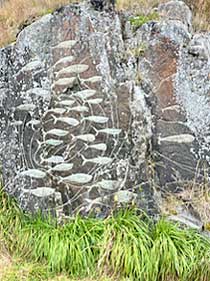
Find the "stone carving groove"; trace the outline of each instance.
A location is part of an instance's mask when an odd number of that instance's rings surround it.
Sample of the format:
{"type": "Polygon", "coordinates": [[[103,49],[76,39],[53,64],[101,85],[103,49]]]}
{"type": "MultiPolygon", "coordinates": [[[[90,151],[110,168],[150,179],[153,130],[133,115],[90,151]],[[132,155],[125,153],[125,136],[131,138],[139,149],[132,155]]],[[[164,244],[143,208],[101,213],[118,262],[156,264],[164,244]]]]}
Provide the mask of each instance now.
{"type": "Polygon", "coordinates": [[[209,34],[193,35],[191,23],[192,13],[182,1],[170,1],[159,6],[160,20],[146,23],[134,31],[125,15],[121,14],[95,11],[85,3],[67,6],[52,14],[45,16],[20,32],[16,43],[0,50],[0,155],[5,189],[17,198],[22,208],[33,212],[38,210],[49,211],[58,216],[72,215],[79,212],[85,215],[92,212],[97,216],[106,216],[115,205],[133,202],[150,213],[157,212],[161,196],[169,191],[178,192],[184,189],[183,183],[192,181],[197,174],[200,179],[204,176],[198,169],[198,163],[204,161],[209,162],[208,150],[209,144],[208,132],[209,128],[208,100],[209,86],[209,34]],[[138,50],[145,46],[143,53],[138,50]]]}
{"type": "MultiPolygon", "coordinates": [[[[7,142],[9,155],[18,155],[14,164],[2,154],[2,161],[13,176],[4,181],[6,190],[18,197],[21,206],[25,209],[33,212],[39,209],[50,211],[59,216],[79,213],[86,214],[92,212],[98,215],[105,215],[114,204],[127,203],[137,199],[138,195],[139,183],[144,180],[140,175],[146,150],[145,139],[138,139],[136,146],[134,136],[138,134],[138,123],[142,121],[141,113],[144,100],[138,98],[141,89],[134,82],[135,71],[122,64],[122,59],[125,48],[122,38],[120,19],[116,14],[109,15],[90,10],[85,5],[65,7],[63,11],[45,17],[30,26],[20,33],[17,44],[10,47],[11,56],[17,65],[12,67],[13,75],[17,89],[8,89],[7,101],[15,94],[16,98],[8,108],[10,114],[3,113],[10,132],[10,139],[16,143],[12,146],[7,142]],[[40,26],[51,31],[46,42],[46,35],[40,32],[40,26]],[[34,39],[30,37],[33,31],[39,31],[34,39]],[[142,157],[138,157],[140,149],[142,157]],[[133,115],[137,116],[134,123],[133,115]],[[134,158],[138,159],[136,164],[134,158]]],[[[1,79],[10,77],[10,73],[6,72],[1,79]]],[[[5,137],[1,134],[1,140],[5,143],[5,137]]]]}
{"type": "MultiPolygon", "coordinates": [[[[48,171],[44,174],[38,170],[23,171],[29,176],[33,177],[39,172],[41,177],[48,176],[53,184],[56,183],[58,190],[62,190],[65,199],[64,206],[73,205],[81,198],[84,202],[77,206],[78,210],[89,212],[94,203],[103,206],[107,206],[101,199],[101,190],[117,190],[121,183],[125,182],[126,178],[121,181],[113,180],[111,174],[117,159],[117,152],[120,148],[119,140],[123,130],[119,128],[118,117],[112,109],[113,103],[112,98],[101,91],[100,86],[102,78],[93,67],[90,70],[90,65],[86,64],[88,57],[81,58],[79,63],[75,57],[74,48],[80,48],[79,43],[75,40],[67,40],[60,43],[52,48],[53,54],[52,78],[54,82],[52,85],[52,95],[51,108],[45,112],[42,118],[42,123],[41,138],[38,144],[34,159],[35,164],[43,170],[48,171]],[[96,75],[91,77],[92,72],[96,75]]],[[[49,188],[42,188],[44,193],[55,189],[49,188]]]]}

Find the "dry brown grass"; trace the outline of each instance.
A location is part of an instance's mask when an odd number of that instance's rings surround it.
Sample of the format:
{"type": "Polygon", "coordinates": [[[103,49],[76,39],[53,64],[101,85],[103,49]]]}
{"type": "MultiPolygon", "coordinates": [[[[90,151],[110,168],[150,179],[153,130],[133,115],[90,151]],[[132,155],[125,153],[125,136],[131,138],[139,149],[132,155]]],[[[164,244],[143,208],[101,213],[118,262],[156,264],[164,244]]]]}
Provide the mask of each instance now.
{"type": "Polygon", "coordinates": [[[210,30],[210,1],[208,0],[185,0],[186,4],[188,4],[191,9],[192,9],[194,16],[193,22],[194,28],[196,31],[203,30],[210,30]]]}
{"type": "MultiPolygon", "coordinates": [[[[210,0],[183,0],[191,9],[193,12],[193,26],[195,30],[195,31],[206,30],[210,31],[210,0]]],[[[145,14],[151,11],[151,9],[157,6],[158,4],[163,3],[170,1],[171,0],[117,0],[117,3],[118,9],[123,10],[128,10],[132,12],[132,13],[141,14],[141,13],[145,14]]]]}
{"type": "Polygon", "coordinates": [[[128,10],[135,14],[147,14],[155,7],[159,4],[165,2],[167,2],[167,0],[117,0],[117,8],[120,10],[128,10]]]}
{"type": "Polygon", "coordinates": [[[15,40],[16,33],[18,32],[18,27],[24,22],[29,19],[29,23],[31,18],[41,16],[52,11],[61,6],[73,2],[70,0],[6,0],[3,5],[0,9],[0,46],[5,45],[15,40]]]}
{"type": "MultiPolygon", "coordinates": [[[[81,0],[5,0],[4,4],[0,9],[0,47],[4,46],[14,41],[20,25],[26,21],[30,23],[31,19],[36,18],[50,12],[63,5],[68,4],[72,2],[78,2],[81,0]]],[[[167,1],[165,0],[117,0],[117,8],[120,10],[128,10],[132,12],[137,14],[146,13],[159,3],[167,1]]]]}
{"type": "MultiPolygon", "coordinates": [[[[5,0],[5,1],[2,7],[0,7],[0,47],[4,46],[14,41],[20,25],[26,21],[30,22],[32,18],[36,18],[50,12],[63,5],[68,4],[72,2],[77,2],[81,0],[5,0]]],[[[194,26],[196,30],[206,29],[210,29],[210,1],[202,0],[186,0],[187,4],[193,9],[194,13],[194,26]]],[[[128,10],[132,13],[139,14],[144,14],[149,12],[152,8],[156,6],[160,3],[166,2],[168,0],[117,0],[117,8],[120,10],[128,10]]]]}
{"type": "MultiPolygon", "coordinates": [[[[97,278],[81,278],[83,279],[77,278],[73,279],[64,274],[55,276],[56,277],[51,278],[47,275],[42,277],[42,275],[36,274],[36,271],[39,271],[40,268],[35,264],[31,263],[22,263],[22,262],[12,258],[8,253],[9,252],[1,251],[0,254],[0,280],[3,281],[30,281],[34,280],[45,281],[95,281],[117,281],[115,280],[107,277],[103,277],[99,279],[97,278]]],[[[124,279],[120,281],[127,281],[124,279]]]]}
{"type": "Polygon", "coordinates": [[[12,264],[12,259],[4,244],[3,239],[0,238],[0,280],[3,280],[2,276],[4,275],[7,270],[11,268],[12,264]]]}
{"type": "Polygon", "coordinates": [[[210,186],[209,182],[202,182],[190,181],[183,184],[183,191],[178,193],[173,193],[175,194],[170,193],[166,194],[161,204],[161,213],[166,216],[177,215],[179,214],[180,210],[186,210],[190,209],[201,221],[204,226],[207,225],[210,230],[210,186]]]}

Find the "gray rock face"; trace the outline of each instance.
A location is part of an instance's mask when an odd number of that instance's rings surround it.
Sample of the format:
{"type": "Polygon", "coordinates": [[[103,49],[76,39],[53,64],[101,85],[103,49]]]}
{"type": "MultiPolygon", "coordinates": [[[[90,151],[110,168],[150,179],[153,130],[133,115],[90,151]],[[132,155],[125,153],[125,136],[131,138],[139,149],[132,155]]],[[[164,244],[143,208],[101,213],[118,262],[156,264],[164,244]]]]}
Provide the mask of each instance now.
{"type": "Polygon", "coordinates": [[[208,163],[209,129],[208,95],[209,91],[209,34],[192,35],[191,12],[185,4],[179,1],[172,1],[158,7],[162,17],[159,21],[146,23],[134,33],[128,20],[113,12],[109,13],[95,11],[86,4],[68,6],[42,18],[26,28],[20,33],[15,44],[0,50],[0,154],[5,189],[18,198],[20,205],[23,209],[35,212],[40,209],[44,211],[51,211],[58,216],[71,215],[77,212],[84,214],[91,212],[103,217],[115,205],[133,202],[150,212],[157,210],[159,201],[159,190],[178,190],[182,181],[193,180],[198,161],[205,159],[208,163]],[[136,54],[140,46],[146,46],[143,55],[136,54]]]}
{"type": "Polygon", "coordinates": [[[192,28],[192,14],[190,10],[185,4],[183,1],[175,0],[174,0],[159,5],[158,10],[161,16],[166,19],[169,20],[173,20],[182,22],[182,23],[190,29],[192,28]]]}
{"type": "MultiPolygon", "coordinates": [[[[185,199],[187,196],[188,207],[191,203],[192,197],[191,182],[194,182],[193,186],[196,190],[197,198],[202,196],[202,185],[200,185],[200,191],[197,190],[196,183],[202,182],[208,185],[209,177],[209,78],[209,33],[193,34],[191,27],[191,11],[180,1],[172,1],[160,6],[159,10],[163,16],[160,22],[145,25],[139,30],[137,35],[140,42],[143,41],[147,48],[143,57],[139,59],[139,70],[142,74],[142,79],[148,90],[146,92],[151,105],[153,118],[153,126],[152,147],[151,152],[154,163],[155,178],[156,188],[161,190],[164,195],[171,191],[174,194],[180,194],[185,193],[185,199]]],[[[198,218],[199,214],[192,207],[192,212],[187,210],[188,215],[198,218]]],[[[177,208],[177,218],[181,218],[184,213],[183,208],[177,208]]]]}
{"type": "Polygon", "coordinates": [[[122,60],[125,49],[125,44],[122,38],[121,20],[117,14],[100,13],[84,5],[64,7],[61,11],[44,17],[21,32],[15,45],[1,50],[1,145],[1,157],[3,168],[4,185],[8,192],[17,196],[22,208],[32,211],[41,210],[53,210],[60,214],[71,214],[79,211],[85,214],[91,211],[101,214],[105,214],[115,202],[126,203],[137,199],[139,184],[142,180],[141,172],[147,148],[146,142],[143,138],[141,124],[143,118],[150,122],[149,115],[142,118],[144,107],[144,101],[141,90],[133,80],[136,66],[128,66],[122,60]]]}

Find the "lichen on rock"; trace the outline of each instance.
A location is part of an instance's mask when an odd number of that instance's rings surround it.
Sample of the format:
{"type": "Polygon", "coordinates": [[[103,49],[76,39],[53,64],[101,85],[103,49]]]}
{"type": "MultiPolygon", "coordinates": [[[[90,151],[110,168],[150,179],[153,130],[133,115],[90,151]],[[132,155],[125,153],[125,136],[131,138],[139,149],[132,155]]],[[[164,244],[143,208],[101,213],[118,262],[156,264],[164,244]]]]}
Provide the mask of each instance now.
{"type": "Polygon", "coordinates": [[[6,191],[16,196],[22,208],[34,212],[38,210],[49,211],[58,216],[72,215],[79,212],[85,215],[92,212],[97,216],[105,217],[114,206],[129,203],[135,204],[153,214],[158,212],[161,193],[168,191],[177,192],[184,187],[181,182],[193,180],[199,160],[209,161],[209,114],[208,110],[209,76],[209,34],[193,34],[191,22],[192,16],[190,9],[181,1],[171,1],[159,6],[158,11],[160,18],[145,23],[135,30],[131,28],[129,17],[115,12],[94,10],[88,3],[70,5],[38,20],[19,33],[16,43],[0,50],[0,144],[0,157],[2,165],[4,184],[6,191]],[[140,46],[144,46],[144,52],[133,52],[140,46]]]}

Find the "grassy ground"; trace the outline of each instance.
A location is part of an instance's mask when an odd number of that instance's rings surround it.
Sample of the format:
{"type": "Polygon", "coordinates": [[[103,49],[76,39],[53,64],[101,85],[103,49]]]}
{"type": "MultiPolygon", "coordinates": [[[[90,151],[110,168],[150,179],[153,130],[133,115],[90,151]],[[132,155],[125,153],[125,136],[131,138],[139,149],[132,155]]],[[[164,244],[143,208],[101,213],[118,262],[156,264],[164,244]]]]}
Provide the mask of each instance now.
{"type": "MultiPolygon", "coordinates": [[[[49,13],[53,11],[57,8],[63,5],[68,4],[72,2],[77,2],[80,0],[5,0],[3,5],[0,9],[0,47],[15,41],[17,33],[20,27],[24,23],[29,23],[40,16],[49,13]]],[[[210,28],[210,2],[202,0],[186,0],[187,4],[189,4],[193,10],[194,14],[194,26],[197,30],[210,28]]],[[[146,15],[151,12],[152,8],[156,6],[160,3],[167,2],[167,0],[117,0],[117,10],[128,10],[137,15],[146,15]]]]}
{"type": "Polygon", "coordinates": [[[115,210],[110,216],[103,220],[98,220],[90,217],[86,218],[76,217],[63,224],[59,224],[52,218],[44,218],[39,215],[32,217],[23,213],[17,206],[15,201],[10,198],[2,191],[0,195],[0,243],[1,247],[0,270],[0,281],[37,281],[46,280],[53,281],[57,280],[111,281],[204,281],[210,281],[210,240],[193,230],[182,228],[164,219],[154,222],[142,212],[133,208],[115,210]]]}

